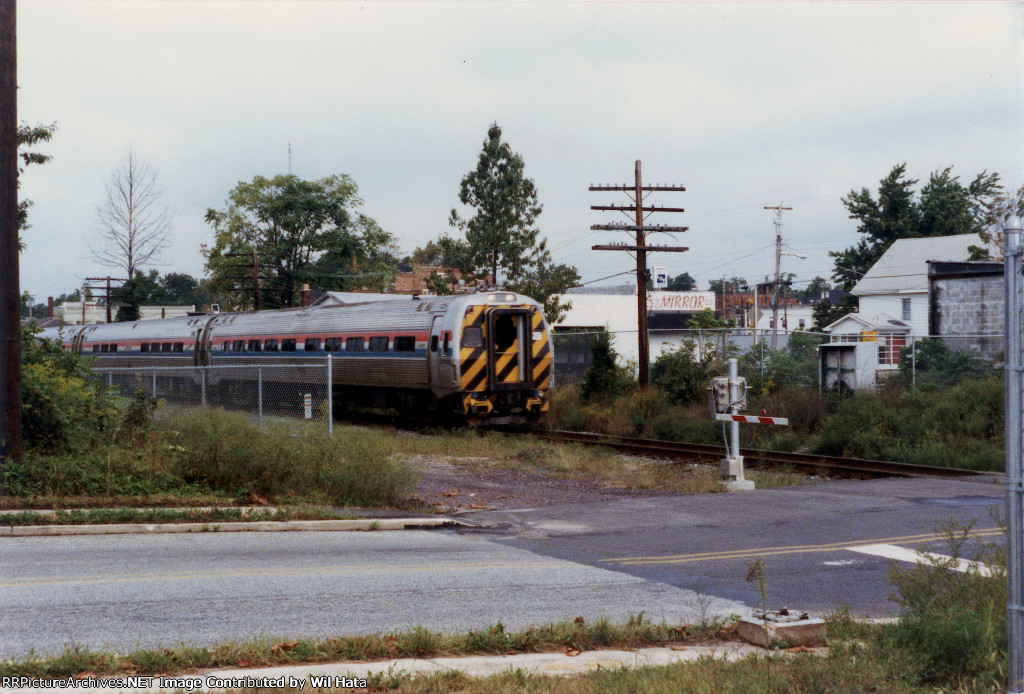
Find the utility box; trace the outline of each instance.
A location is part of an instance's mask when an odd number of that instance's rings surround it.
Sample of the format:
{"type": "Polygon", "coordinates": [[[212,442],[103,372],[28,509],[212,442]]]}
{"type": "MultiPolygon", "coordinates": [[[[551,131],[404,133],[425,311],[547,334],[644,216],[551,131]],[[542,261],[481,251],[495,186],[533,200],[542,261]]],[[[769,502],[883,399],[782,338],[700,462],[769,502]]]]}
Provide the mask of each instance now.
{"type": "MultiPolygon", "coordinates": [[[[712,379],[708,388],[711,392],[714,399],[716,413],[728,413],[731,403],[729,388],[729,377],[717,377],[712,379]]],[[[746,396],[747,386],[745,378],[740,377],[735,380],[740,392],[739,402],[735,403],[737,409],[741,411],[746,409],[746,396]]]]}
{"type": "Polygon", "coordinates": [[[858,342],[854,343],[827,343],[819,346],[819,382],[821,390],[869,390],[875,388],[878,363],[878,345],[873,342],[858,342]]]}

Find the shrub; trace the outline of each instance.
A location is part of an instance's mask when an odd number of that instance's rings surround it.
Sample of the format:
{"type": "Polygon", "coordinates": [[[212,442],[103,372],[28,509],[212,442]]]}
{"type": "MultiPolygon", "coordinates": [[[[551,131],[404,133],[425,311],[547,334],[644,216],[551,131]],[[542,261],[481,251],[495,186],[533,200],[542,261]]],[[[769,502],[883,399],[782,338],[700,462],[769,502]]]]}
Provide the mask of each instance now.
{"type": "Polygon", "coordinates": [[[955,385],[967,380],[978,379],[990,379],[996,377],[998,373],[991,364],[984,360],[962,351],[951,349],[940,339],[917,340],[913,345],[902,348],[900,353],[899,366],[900,381],[905,387],[915,383],[919,386],[926,385],[933,385],[941,388],[955,385]]]}
{"type": "Polygon", "coordinates": [[[591,345],[593,360],[581,379],[579,392],[582,402],[589,402],[599,399],[613,397],[627,391],[634,386],[635,382],[629,369],[617,363],[617,354],[612,347],[610,334],[606,331],[601,331],[591,345]]]}
{"type": "Polygon", "coordinates": [[[122,417],[118,408],[118,398],[104,391],[98,379],[81,356],[65,352],[62,346],[54,341],[39,339],[31,329],[22,332],[22,422],[26,448],[55,453],[87,451],[96,447],[119,426],[122,417]]]}
{"type": "Polygon", "coordinates": [[[900,619],[890,633],[891,645],[914,654],[922,679],[929,683],[960,684],[963,690],[975,691],[979,688],[1005,683],[1005,669],[1007,642],[1005,552],[999,544],[985,545],[971,558],[992,567],[991,575],[983,575],[975,565],[963,572],[955,569],[962,556],[970,528],[951,525],[943,529],[950,545],[948,559],[934,558],[905,569],[895,568],[889,576],[896,589],[896,600],[901,606],[900,619]]]}
{"type": "Polygon", "coordinates": [[[713,377],[723,375],[726,369],[726,360],[736,352],[732,346],[723,349],[709,341],[704,343],[701,349],[691,340],[685,338],[677,348],[664,351],[654,362],[651,367],[651,382],[661,388],[671,401],[677,404],[695,403],[707,401],[708,395],[705,389],[713,377]]]}

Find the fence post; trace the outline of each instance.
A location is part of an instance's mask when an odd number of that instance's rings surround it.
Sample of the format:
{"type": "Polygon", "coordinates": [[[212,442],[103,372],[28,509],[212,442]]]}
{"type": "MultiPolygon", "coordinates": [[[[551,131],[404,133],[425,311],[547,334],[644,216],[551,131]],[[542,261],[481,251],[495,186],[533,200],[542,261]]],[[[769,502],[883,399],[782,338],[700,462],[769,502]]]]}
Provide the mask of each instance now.
{"type": "Polygon", "coordinates": [[[155,368],[152,372],[152,395],[153,399],[157,399],[157,374],[155,368]]]}
{"type": "Polygon", "coordinates": [[[262,366],[257,367],[258,383],[258,417],[259,425],[262,429],[263,421],[263,399],[262,376],[262,366]]]}
{"type": "Polygon", "coordinates": [[[333,439],[333,401],[332,354],[327,354],[327,366],[326,370],[327,382],[327,402],[328,424],[328,429],[329,437],[333,439]]]}
{"type": "Polygon", "coordinates": [[[911,337],[911,352],[912,374],[912,388],[916,390],[916,338],[911,337]]]}
{"type": "Polygon", "coordinates": [[[764,336],[762,332],[760,343],[760,369],[761,373],[762,383],[763,385],[765,360],[764,355],[764,336]]]}
{"type": "Polygon", "coordinates": [[[1022,304],[1019,285],[1021,268],[1021,219],[1015,216],[1003,224],[1004,239],[1005,324],[1006,330],[1005,357],[1005,428],[1007,519],[1007,561],[1008,671],[1008,691],[1014,693],[1021,692],[1024,687],[1024,461],[1021,449],[1022,420],[1021,401],[1022,370],[1021,359],[1021,318],[1022,304]]]}
{"type": "Polygon", "coordinates": [[[205,376],[207,367],[203,366],[200,366],[201,384],[201,403],[203,407],[207,407],[206,386],[206,380],[205,376]]]}

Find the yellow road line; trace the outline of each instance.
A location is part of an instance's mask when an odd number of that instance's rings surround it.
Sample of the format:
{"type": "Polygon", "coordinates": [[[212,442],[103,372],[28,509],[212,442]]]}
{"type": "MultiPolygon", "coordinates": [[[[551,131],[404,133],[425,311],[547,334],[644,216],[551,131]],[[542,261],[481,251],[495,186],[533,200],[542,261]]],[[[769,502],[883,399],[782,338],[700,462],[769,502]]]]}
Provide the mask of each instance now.
{"type": "Polygon", "coordinates": [[[93,584],[100,583],[120,583],[136,581],[161,581],[228,578],[294,576],[299,575],[330,575],[354,573],[397,573],[446,571],[543,569],[570,565],[565,561],[548,560],[550,561],[495,563],[488,562],[468,563],[438,563],[403,565],[383,564],[344,566],[300,567],[257,569],[186,571],[129,575],[117,574],[61,578],[15,579],[0,582],[0,588],[12,588],[34,586],[93,584]]]}
{"type": "MultiPolygon", "coordinates": [[[[760,548],[675,555],[611,558],[599,560],[603,562],[625,565],[690,563],[700,561],[759,557],[764,556],[834,551],[857,546],[880,544],[916,543],[941,540],[947,537],[944,533],[931,533],[876,539],[856,540],[826,544],[760,548]]],[[[1004,534],[1001,528],[992,528],[972,531],[968,533],[968,537],[986,537],[1004,534]]]]}

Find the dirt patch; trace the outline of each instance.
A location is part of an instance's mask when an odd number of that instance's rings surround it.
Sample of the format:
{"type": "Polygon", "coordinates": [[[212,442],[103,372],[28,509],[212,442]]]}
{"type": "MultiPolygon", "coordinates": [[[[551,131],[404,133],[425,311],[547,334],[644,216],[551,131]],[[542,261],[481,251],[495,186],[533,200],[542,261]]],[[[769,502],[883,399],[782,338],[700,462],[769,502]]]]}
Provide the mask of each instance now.
{"type": "Polygon", "coordinates": [[[539,472],[486,469],[487,458],[438,459],[426,456],[417,456],[407,462],[416,470],[420,480],[414,495],[422,505],[444,512],[483,510],[498,510],[559,504],[609,501],[626,497],[647,497],[668,495],[676,492],[624,489],[597,482],[557,478],[539,472]]]}

